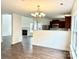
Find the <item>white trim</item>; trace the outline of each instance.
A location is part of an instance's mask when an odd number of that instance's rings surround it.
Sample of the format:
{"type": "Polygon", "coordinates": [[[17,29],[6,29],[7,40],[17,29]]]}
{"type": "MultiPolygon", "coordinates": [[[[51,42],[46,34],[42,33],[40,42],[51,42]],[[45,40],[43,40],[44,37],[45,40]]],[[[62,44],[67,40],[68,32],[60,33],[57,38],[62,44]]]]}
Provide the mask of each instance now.
{"type": "Polygon", "coordinates": [[[77,59],[77,57],[75,53],[73,48],[71,47],[73,46],[70,46],[71,50],[71,55],[73,59],[77,59]]]}

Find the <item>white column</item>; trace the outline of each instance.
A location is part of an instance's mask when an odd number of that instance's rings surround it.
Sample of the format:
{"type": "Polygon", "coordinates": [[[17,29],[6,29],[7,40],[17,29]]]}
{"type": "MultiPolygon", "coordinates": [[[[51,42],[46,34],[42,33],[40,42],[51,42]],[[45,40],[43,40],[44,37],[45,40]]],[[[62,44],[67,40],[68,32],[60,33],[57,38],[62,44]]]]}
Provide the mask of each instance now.
{"type": "Polygon", "coordinates": [[[12,44],[14,44],[22,41],[22,29],[21,20],[21,16],[16,14],[13,14],[13,31],[12,44]]]}

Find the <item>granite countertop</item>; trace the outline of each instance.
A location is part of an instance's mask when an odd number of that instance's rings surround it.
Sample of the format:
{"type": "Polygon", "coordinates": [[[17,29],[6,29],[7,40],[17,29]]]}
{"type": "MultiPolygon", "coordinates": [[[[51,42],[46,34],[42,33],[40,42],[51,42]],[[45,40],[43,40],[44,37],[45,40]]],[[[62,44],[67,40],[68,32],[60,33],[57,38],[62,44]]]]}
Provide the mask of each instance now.
{"type": "Polygon", "coordinates": [[[63,28],[50,28],[50,30],[58,30],[62,31],[63,30],[67,31],[69,29],[63,28]]]}

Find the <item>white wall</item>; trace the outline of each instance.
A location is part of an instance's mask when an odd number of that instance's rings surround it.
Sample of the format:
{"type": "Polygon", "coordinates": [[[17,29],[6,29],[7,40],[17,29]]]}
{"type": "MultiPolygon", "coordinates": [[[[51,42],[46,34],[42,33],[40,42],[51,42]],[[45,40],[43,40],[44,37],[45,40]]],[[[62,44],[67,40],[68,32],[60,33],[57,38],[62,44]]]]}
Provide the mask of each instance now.
{"type": "MultiPolygon", "coordinates": [[[[30,33],[30,23],[33,23],[33,19],[34,21],[35,19],[31,17],[28,17],[22,16],[22,29],[24,29],[28,30],[28,34],[27,35],[31,34],[30,33]]],[[[39,18],[39,22],[43,25],[49,25],[49,23],[50,19],[45,18],[41,18],[40,20],[39,18]]]]}
{"type": "Polygon", "coordinates": [[[79,59],[79,0],[77,0],[77,59],[79,59]]]}
{"type": "Polygon", "coordinates": [[[77,2],[75,2],[73,6],[71,14],[72,16],[72,20],[71,24],[72,22],[71,27],[71,31],[73,31],[73,29],[74,17],[77,13],[77,2]]]}
{"type": "Polygon", "coordinates": [[[33,40],[32,38],[33,45],[44,46],[45,47],[58,49],[62,50],[66,50],[69,51],[70,49],[70,31],[57,31],[51,30],[53,31],[41,30],[43,31],[39,30],[41,31],[34,31],[33,34],[33,40]]]}
{"type": "MultiPolygon", "coordinates": [[[[1,27],[0,31],[0,40],[2,43],[2,38],[1,33],[2,35],[1,30],[3,28],[1,28],[2,23],[1,25],[1,19],[0,22],[0,29],[1,27]]],[[[1,44],[0,46],[1,48],[1,44]]],[[[0,51],[1,53],[1,49],[0,51]]],[[[0,11],[1,11],[1,10],[0,9],[0,11]]],[[[0,14],[0,16],[1,16],[1,15],[0,14]]]]}
{"type": "Polygon", "coordinates": [[[38,21],[43,25],[49,25],[49,24],[51,20],[52,19],[45,18],[43,18],[38,21]]]}
{"type": "MultiPolygon", "coordinates": [[[[33,22],[33,18],[29,17],[26,17],[22,16],[22,27],[29,27],[30,23],[32,23],[33,22]]],[[[38,21],[44,25],[48,25],[50,20],[50,19],[45,18],[41,18],[42,19],[38,19],[40,20],[38,21]]]]}
{"type": "Polygon", "coordinates": [[[75,15],[77,12],[77,1],[75,1],[71,12],[71,15],[75,15]]]}
{"type": "Polygon", "coordinates": [[[21,20],[21,16],[17,14],[14,14],[13,12],[13,31],[12,44],[14,44],[22,41],[22,29],[21,20]]]}
{"type": "Polygon", "coordinates": [[[12,15],[10,14],[3,14],[1,15],[2,17],[2,36],[11,36],[12,32],[12,15]]]}
{"type": "Polygon", "coordinates": [[[33,18],[22,16],[22,27],[29,27],[31,25],[29,24],[33,22],[33,18]]]}

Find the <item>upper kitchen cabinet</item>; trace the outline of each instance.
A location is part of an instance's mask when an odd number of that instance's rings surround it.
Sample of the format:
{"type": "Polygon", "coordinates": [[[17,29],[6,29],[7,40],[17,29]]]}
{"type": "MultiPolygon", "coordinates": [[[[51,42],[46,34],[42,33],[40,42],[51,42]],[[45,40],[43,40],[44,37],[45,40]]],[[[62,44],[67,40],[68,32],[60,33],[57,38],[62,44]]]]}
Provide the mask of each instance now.
{"type": "Polygon", "coordinates": [[[69,29],[70,27],[71,29],[71,16],[65,16],[65,28],[69,29]]]}

